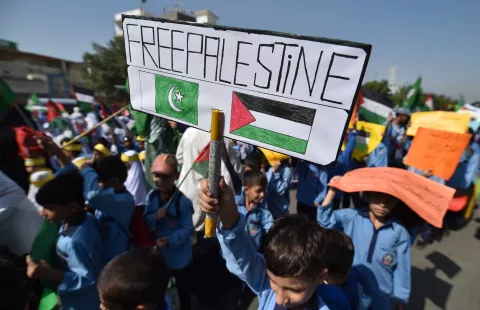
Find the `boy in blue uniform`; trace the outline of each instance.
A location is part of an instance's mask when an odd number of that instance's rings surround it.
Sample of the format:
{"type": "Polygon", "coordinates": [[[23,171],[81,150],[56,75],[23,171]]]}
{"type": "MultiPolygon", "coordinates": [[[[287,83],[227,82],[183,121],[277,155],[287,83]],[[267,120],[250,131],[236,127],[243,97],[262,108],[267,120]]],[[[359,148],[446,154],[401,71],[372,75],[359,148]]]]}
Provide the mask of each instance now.
{"type": "Polygon", "coordinates": [[[245,216],[245,227],[253,242],[257,251],[259,251],[262,247],[264,237],[273,224],[274,220],[272,215],[265,205],[265,192],[267,185],[267,180],[264,174],[259,171],[250,170],[244,174],[244,192],[236,199],[239,212],[245,216]]]}
{"type": "Polygon", "coordinates": [[[289,190],[290,190],[293,178],[291,170],[288,166],[286,162],[276,161],[273,165],[267,172],[266,174],[268,182],[267,197],[267,204],[270,211],[274,217],[276,219],[289,214],[290,194],[289,190]]]}
{"type": "Polygon", "coordinates": [[[101,301],[100,310],[129,310],[133,309],[152,310],[173,310],[165,298],[170,273],[160,250],[156,248],[139,248],[120,255],[107,264],[100,275],[98,282],[98,289],[101,301]]]}
{"type": "Polygon", "coordinates": [[[36,279],[54,281],[58,283],[58,292],[63,309],[99,309],[100,302],[96,287],[96,281],[105,263],[105,258],[102,254],[102,239],[97,228],[97,224],[94,217],[85,212],[85,202],[83,194],[83,178],[77,171],[73,170],[60,174],[40,188],[36,196],[37,202],[44,207],[41,212],[42,216],[52,222],[61,223],[56,249],[61,262],[60,266],[53,267],[42,261],[34,261],[27,255],[27,276],[36,279]]]}
{"type": "Polygon", "coordinates": [[[284,310],[293,308],[304,309],[324,310],[328,309],[319,294],[318,286],[322,284],[326,278],[327,272],[324,261],[327,243],[324,230],[315,222],[300,216],[287,216],[276,220],[265,238],[265,245],[264,256],[257,253],[244,227],[244,216],[238,212],[238,208],[235,202],[233,190],[226,185],[225,181],[221,179],[219,186],[220,191],[218,200],[211,198],[207,180],[202,180],[199,196],[200,208],[207,213],[217,212],[222,223],[216,232],[229,270],[241,279],[246,282],[259,299],[259,310],[284,310]]]}
{"type": "Polygon", "coordinates": [[[361,211],[357,209],[345,209],[334,211],[332,204],[337,190],[331,187],[322,205],[318,210],[317,219],[321,226],[345,232],[352,240],[355,247],[354,269],[358,271],[360,284],[364,287],[365,292],[371,297],[371,310],[385,310],[402,308],[408,301],[410,294],[411,255],[410,236],[404,227],[388,216],[399,201],[394,197],[383,193],[364,192],[362,197],[369,205],[369,210],[361,211]]]}
{"type": "Polygon", "coordinates": [[[187,310],[191,308],[190,302],[189,277],[189,269],[192,259],[192,246],[190,237],[194,231],[192,217],[194,211],[191,201],[180,191],[176,188],[175,183],[179,176],[178,169],[178,163],[174,155],[168,154],[161,154],[155,160],[152,166],[151,171],[153,179],[157,188],[151,191],[147,196],[144,217],[146,222],[149,227],[155,234],[156,245],[161,248],[167,263],[176,281],[182,310],[187,310]]]}
{"type": "Polygon", "coordinates": [[[296,196],[297,200],[297,213],[306,215],[309,219],[314,220],[316,219],[317,208],[323,200],[327,192],[329,176],[329,167],[323,167],[317,164],[307,162],[302,160],[298,162],[296,167],[298,175],[297,194],[296,196]]]}

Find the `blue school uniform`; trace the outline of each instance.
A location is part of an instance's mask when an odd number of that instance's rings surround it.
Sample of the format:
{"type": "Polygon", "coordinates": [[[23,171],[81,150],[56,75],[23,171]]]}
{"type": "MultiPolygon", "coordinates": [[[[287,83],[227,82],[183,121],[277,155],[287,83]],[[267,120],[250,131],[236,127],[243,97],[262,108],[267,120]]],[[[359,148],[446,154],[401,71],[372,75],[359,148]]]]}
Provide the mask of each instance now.
{"type": "MultiPolygon", "coordinates": [[[[247,284],[258,297],[259,301],[259,305],[258,310],[263,310],[286,309],[276,304],[276,297],[275,293],[271,288],[263,256],[256,251],[251,241],[244,228],[245,218],[243,214],[240,214],[240,218],[236,226],[231,230],[226,230],[221,227],[217,229],[217,237],[221,246],[222,252],[228,268],[230,272],[237,276],[247,284]]],[[[315,297],[315,307],[311,310],[328,310],[328,308],[320,296],[317,287],[317,291],[315,297]]]]}
{"type": "Polygon", "coordinates": [[[470,156],[466,150],[465,150],[462,155],[457,167],[454,173],[450,179],[446,183],[447,186],[465,191],[466,191],[475,183],[476,179],[477,172],[479,168],[480,155],[473,151],[470,156]]]}
{"type": "Polygon", "coordinates": [[[334,211],[332,204],[323,207],[319,207],[317,211],[317,220],[322,227],[329,228],[344,232],[352,239],[355,249],[353,268],[358,272],[360,284],[364,287],[366,294],[372,298],[371,309],[376,310],[387,310],[392,308],[391,298],[407,305],[410,294],[411,284],[410,276],[411,272],[411,256],[410,237],[406,229],[396,221],[388,220],[379,230],[375,229],[366,210],[346,209],[334,211]]]}
{"type": "Polygon", "coordinates": [[[301,203],[313,207],[315,202],[320,205],[326,196],[329,179],[329,168],[320,166],[320,165],[304,161],[300,161],[296,167],[298,175],[297,193],[296,198],[301,203]]]}
{"type": "Polygon", "coordinates": [[[383,143],[382,142],[366,157],[365,162],[367,167],[388,167],[388,150],[387,146],[383,143]]]}
{"type": "Polygon", "coordinates": [[[62,305],[62,309],[98,309],[100,305],[100,301],[96,286],[96,282],[105,263],[102,247],[103,246],[102,239],[96,225],[96,221],[92,215],[86,214],[85,219],[78,226],[69,225],[65,230],[62,225],[60,229],[56,246],[56,251],[63,264],[64,277],[58,288],[58,292],[62,305]]]}
{"type": "Polygon", "coordinates": [[[166,207],[168,203],[168,199],[165,201],[160,201],[159,190],[151,190],[147,196],[144,217],[148,227],[154,232],[155,240],[162,238],[167,237],[169,241],[167,245],[161,248],[169,268],[177,270],[187,267],[192,260],[192,246],[190,238],[194,230],[192,216],[194,211],[192,203],[182,192],[178,191],[174,194],[175,196],[168,207],[167,214],[164,218],[157,222],[156,217],[156,213],[160,207],[166,207]]]}
{"type": "Polygon", "coordinates": [[[127,251],[134,246],[132,236],[130,232],[130,225],[132,216],[135,208],[135,204],[133,196],[127,191],[123,193],[115,193],[113,188],[104,189],[98,185],[98,173],[92,168],[89,167],[82,170],[82,174],[84,178],[84,192],[85,197],[88,202],[88,206],[95,210],[95,217],[99,220],[100,228],[102,236],[105,241],[105,249],[108,261],[119,255],[127,251]]]}
{"type": "Polygon", "coordinates": [[[262,244],[262,241],[268,231],[273,224],[274,220],[273,216],[270,212],[266,207],[265,199],[263,199],[261,203],[254,206],[249,212],[245,205],[245,197],[243,192],[241,196],[236,197],[236,200],[238,207],[239,212],[245,216],[245,228],[247,233],[250,237],[254,244],[257,251],[259,250],[262,244]]]}
{"type": "Polygon", "coordinates": [[[343,290],[340,286],[334,285],[323,284],[318,286],[317,289],[321,297],[330,310],[348,310],[352,309],[349,302],[347,297],[343,290]]]}
{"type": "Polygon", "coordinates": [[[267,197],[267,204],[270,211],[275,219],[289,214],[290,195],[289,191],[291,187],[293,176],[290,168],[286,165],[282,165],[275,173],[272,166],[266,174],[268,182],[267,197]]]}

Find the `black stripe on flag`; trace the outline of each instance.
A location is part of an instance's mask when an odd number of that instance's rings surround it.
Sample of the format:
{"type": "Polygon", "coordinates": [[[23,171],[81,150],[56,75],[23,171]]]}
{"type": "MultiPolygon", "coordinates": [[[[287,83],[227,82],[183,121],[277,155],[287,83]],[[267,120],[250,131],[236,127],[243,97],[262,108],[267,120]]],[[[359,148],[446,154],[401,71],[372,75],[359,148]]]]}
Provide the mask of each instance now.
{"type": "Polygon", "coordinates": [[[238,92],[234,92],[235,94],[242,102],[247,109],[264,114],[289,120],[294,122],[312,126],[316,111],[315,109],[304,107],[260,97],[258,97],[238,92]]]}
{"type": "Polygon", "coordinates": [[[90,89],[74,85],[73,88],[73,92],[94,97],[94,91],[90,89]]]}

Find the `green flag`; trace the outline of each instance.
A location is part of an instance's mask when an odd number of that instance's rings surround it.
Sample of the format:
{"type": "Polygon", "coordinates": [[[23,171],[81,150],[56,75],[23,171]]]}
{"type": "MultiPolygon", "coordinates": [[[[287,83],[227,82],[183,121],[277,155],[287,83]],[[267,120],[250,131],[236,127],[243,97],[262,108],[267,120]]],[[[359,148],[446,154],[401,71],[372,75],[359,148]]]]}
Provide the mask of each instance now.
{"type": "Polygon", "coordinates": [[[191,124],[198,125],[198,106],[199,84],[187,81],[160,75],[155,75],[155,108],[156,112],[191,124]]]}
{"type": "Polygon", "coordinates": [[[14,100],[15,96],[15,94],[11,89],[6,82],[1,79],[0,80],[0,121],[5,117],[8,111],[14,100]]]}
{"type": "Polygon", "coordinates": [[[465,105],[465,100],[463,94],[460,94],[460,97],[456,104],[455,103],[454,110],[457,111],[465,105]]]}
{"type": "Polygon", "coordinates": [[[421,93],[421,77],[419,77],[408,93],[403,105],[404,106],[408,108],[412,111],[417,106],[421,93]]]}
{"type": "Polygon", "coordinates": [[[40,101],[35,93],[33,93],[29,99],[26,106],[25,105],[25,109],[31,112],[33,111],[35,106],[42,106],[42,109],[44,108],[45,112],[47,108],[43,107],[40,101]]]}

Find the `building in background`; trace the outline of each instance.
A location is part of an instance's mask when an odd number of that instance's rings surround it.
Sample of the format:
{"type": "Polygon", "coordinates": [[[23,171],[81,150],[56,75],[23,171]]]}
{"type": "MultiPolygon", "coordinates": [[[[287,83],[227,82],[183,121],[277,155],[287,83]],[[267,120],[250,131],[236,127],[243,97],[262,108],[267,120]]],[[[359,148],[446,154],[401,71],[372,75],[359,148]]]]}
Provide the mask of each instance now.
{"type": "Polygon", "coordinates": [[[24,52],[19,50],[16,43],[3,40],[0,40],[0,78],[4,80],[12,89],[16,94],[15,102],[20,103],[24,103],[30,97],[32,93],[36,93],[38,97],[65,98],[71,98],[70,84],[81,85],[86,85],[82,77],[83,64],[80,63],[33,53],[24,52]]]}

